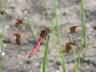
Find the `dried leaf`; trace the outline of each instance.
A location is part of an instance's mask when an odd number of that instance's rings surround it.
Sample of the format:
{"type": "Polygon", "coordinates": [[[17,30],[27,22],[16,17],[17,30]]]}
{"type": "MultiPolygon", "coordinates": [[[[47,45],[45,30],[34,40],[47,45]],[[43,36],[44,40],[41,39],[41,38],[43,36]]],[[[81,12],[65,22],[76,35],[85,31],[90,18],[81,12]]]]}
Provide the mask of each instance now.
{"type": "Polygon", "coordinates": [[[21,44],[20,40],[21,36],[20,34],[14,34],[12,35],[16,36],[16,41],[15,39],[16,43],[16,44],[21,45],[21,44]]]}
{"type": "Polygon", "coordinates": [[[67,42],[65,48],[62,52],[65,53],[69,53],[69,52],[72,48],[72,46],[77,46],[73,43],[69,42],[67,42]]]}
{"type": "Polygon", "coordinates": [[[79,31],[81,27],[79,26],[72,26],[69,28],[70,32],[68,33],[73,33],[78,31],[78,29],[79,31]]]}
{"type": "Polygon", "coordinates": [[[21,20],[19,19],[18,19],[16,19],[15,27],[18,28],[19,26],[20,25],[25,23],[21,20]]]}

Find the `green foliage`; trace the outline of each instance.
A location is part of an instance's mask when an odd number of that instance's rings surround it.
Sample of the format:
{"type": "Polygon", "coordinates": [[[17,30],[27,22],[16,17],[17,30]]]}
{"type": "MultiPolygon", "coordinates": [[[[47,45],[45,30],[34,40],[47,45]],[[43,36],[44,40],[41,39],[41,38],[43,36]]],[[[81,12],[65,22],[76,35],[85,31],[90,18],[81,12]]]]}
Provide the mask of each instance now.
{"type": "Polygon", "coordinates": [[[1,41],[1,45],[0,52],[1,50],[0,57],[0,72],[2,72],[2,54],[3,44],[4,36],[5,24],[5,8],[6,0],[3,0],[3,13],[4,11],[3,16],[3,21],[2,28],[1,41]]]}
{"type": "Polygon", "coordinates": [[[36,39],[36,34],[33,28],[33,26],[31,22],[29,15],[28,18],[28,23],[31,29],[32,34],[35,39],[36,39]]]}
{"type": "Polygon", "coordinates": [[[81,12],[82,24],[82,31],[81,36],[80,47],[78,53],[78,60],[77,65],[78,67],[77,68],[79,72],[81,72],[83,62],[84,61],[80,62],[80,58],[82,47],[82,43],[84,40],[84,45],[86,49],[82,57],[83,60],[85,56],[88,48],[87,47],[87,39],[86,30],[85,17],[84,6],[84,2],[83,1],[85,0],[81,0],[81,12]],[[79,68],[79,66],[80,66],[80,67],[79,68]]]}
{"type": "Polygon", "coordinates": [[[45,51],[44,55],[43,62],[42,72],[46,72],[46,67],[47,61],[47,57],[49,45],[49,40],[50,36],[49,35],[46,43],[45,51]]]}

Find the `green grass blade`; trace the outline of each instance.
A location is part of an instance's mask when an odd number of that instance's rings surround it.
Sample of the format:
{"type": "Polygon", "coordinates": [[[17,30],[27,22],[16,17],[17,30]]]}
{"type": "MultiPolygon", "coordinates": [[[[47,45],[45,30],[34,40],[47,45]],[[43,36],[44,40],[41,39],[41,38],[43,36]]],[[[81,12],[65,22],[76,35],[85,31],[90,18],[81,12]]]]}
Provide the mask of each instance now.
{"type": "Polygon", "coordinates": [[[80,43],[80,47],[78,52],[78,56],[77,65],[77,67],[78,65],[77,70],[78,68],[80,64],[79,65],[80,61],[80,56],[82,48],[82,39],[81,37],[80,43]]]}
{"type": "MultiPolygon", "coordinates": [[[[77,66],[78,68],[77,64],[77,61],[75,48],[72,48],[74,58],[75,62],[75,72],[77,72],[77,66]]],[[[72,35],[70,34],[69,33],[70,42],[73,43],[72,35]]]]}
{"type": "Polygon", "coordinates": [[[70,39],[70,42],[73,43],[72,35],[70,34],[68,34],[70,39]]]}
{"type": "Polygon", "coordinates": [[[46,67],[47,61],[47,57],[49,45],[49,40],[50,36],[49,35],[46,43],[46,44],[44,56],[43,61],[43,65],[42,69],[43,67],[42,72],[46,72],[46,67]]]}
{"type": "MultiPolygon", "coordinates": [[[[77,64],[81,66],[82,65],[82,61],[80,65],[79,62],[80,64],[80,56],[82,48],[82,41],[84,41],[84,45],[86,49],[85,54],[84,52],[83,58],[83,60],[85,56],[87,51],[87,39],[86,32],[85,23],[85,19],[84,6],[83,0],[81,0],[81,12],[82,24],[82,31],[81,35],[80,48],[78,54],[78,60],[77,64]]],[[[79,69],[79,72],[80,72],[81,69],[79,69]]],[[[79,67],[79,66],[78,65],[78,67],[79,67]]]]}
{"type": "Polygon", "coordinates": [[[0,57],[0,72],[2,72],[2,54],[3,44],[4,36],[5,24],[5,10],[6,4],[6,0],[3,0],[3,13],[4,11],[3,16],[3,21],[2,28],[1,41],[1,45],[0,52],[1,50],[0,57]]]}
{"type": "MultiPolygon", "coordinates": [[[[59,43],[60,51],[62,51],[62,45],[60,35],[59,26],[57,13],[57,9],[56,5],[57,1],[55,0],[54,1],[54,7],[55,13],[56,23],[56,27],[57,35],[59,43]]],[[[66,68],[64,62],[64,56],[62,52],[61,55],[63,66],[63,71],[66,72],[66,68]]]]}
{"type": "Polygon", "coordinates": [[[50,16],[48,11],[47,0],[46,2],[46,9],[47,15],[51,25],[51,31],[52,35],[55,45],[56,51],[57,49],[58,57],[59,58],[61,65],[62,63],[62,66],[63,70],[65,65],[64,64],[64,59],[63,62],[61,56],[59,52],[59,48],[57,46],[57,41],[55,35],[54,28],[54,24],[52,20],[51,21],[50,16]]]}
{"type": "Polygon", "coordinates": [[[28,23],[31,29],[32,34],[35,39],[36,39],[36,34],[33,28],[30,18],[30,16],[28,16],[28,23]]]}
{"type": "Polygon", "coordinates": [[[85,18],[84,5],[83,0],[81,0],[81,12],[82,24],[82,30],[84,42],[85,48],[87,47],[87,42],[86,31],[85,22],[85,18]]]}

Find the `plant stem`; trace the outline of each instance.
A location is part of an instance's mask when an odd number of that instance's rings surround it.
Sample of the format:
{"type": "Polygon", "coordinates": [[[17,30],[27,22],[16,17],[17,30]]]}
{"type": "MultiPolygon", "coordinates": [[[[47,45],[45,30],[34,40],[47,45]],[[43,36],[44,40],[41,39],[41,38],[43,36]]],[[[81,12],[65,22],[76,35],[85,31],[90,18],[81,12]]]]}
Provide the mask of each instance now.
{"type": "Polygon", "coordinates": [[[3,13],[4,11],[3,16],[3,21],[2,28],[1,41],[1,45],[0,52],[1,50],[0,57],[0,72],[2,72],[2,54],[3,44],[4,36],[5,24],[5,10],[6,4],[6,0],[3,0],[3,13]]]}
{"type": "MultiPolygon", "coordinates": [[[[75,48],[72,48],[73,53],[75,62],[75,72],[77,72],[77,68],[78,66],[77,65],[77,60],[76,55],[75,51],[76,53],[75,48]]],[[[73,43],[72,35],[70,34],[68,34],[70,39],[70,42],[73,43]]]]}
{"type": "Polygon", "coordinates": [[[47,57],[49,45],[49,40],[50,36],[48,36],[48,39],[47,39],[45,51],[43,61],[43,67],[42,72],[46,72],[46,67],[47,61],[47,57]]]}

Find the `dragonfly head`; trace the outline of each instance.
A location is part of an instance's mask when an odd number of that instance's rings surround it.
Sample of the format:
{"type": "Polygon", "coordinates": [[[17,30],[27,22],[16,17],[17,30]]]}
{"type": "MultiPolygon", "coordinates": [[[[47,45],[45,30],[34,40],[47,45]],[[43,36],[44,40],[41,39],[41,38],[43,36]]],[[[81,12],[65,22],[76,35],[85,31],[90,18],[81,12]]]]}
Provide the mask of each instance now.
{"type": "Polygon", "coordinates": [[[44,38],[47,38],[45,37],[49,35],[47,34],[51,32],[49,28],[45,28],[45,29],[41,31],[40,36],[44,38]]]}

